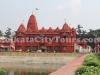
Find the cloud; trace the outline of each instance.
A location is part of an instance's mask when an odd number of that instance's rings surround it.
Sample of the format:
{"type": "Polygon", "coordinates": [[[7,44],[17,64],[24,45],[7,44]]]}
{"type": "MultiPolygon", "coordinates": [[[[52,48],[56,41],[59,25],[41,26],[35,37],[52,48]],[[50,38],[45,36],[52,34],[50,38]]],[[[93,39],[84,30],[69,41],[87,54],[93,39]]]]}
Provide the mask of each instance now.
{"type": "Polygon", "coordinates": [[[57,7],[57,11],[58,9],[59,11],[67,9],[68,10],[71,12],[78,13],[79,11],[79,7],[81,4],[81,0],[70,0],[70,2],[69,2],[64,5],[60,5],[57,7]]]}

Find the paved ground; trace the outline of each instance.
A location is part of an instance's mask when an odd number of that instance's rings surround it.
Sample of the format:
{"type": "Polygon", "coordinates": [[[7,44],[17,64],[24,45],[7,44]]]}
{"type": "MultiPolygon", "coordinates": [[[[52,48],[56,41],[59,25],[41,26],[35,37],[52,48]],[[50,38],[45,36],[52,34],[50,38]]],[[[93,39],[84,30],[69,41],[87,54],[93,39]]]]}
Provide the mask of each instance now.
{"type": "Polygon", "coordinates": [[[84,61],[84,58],[89,54],[86,54],[82,56],[68,64],[54,72],[48,75],[74,75],[75,70],[80,66],[81,66],[83,61],[84,61]]]}

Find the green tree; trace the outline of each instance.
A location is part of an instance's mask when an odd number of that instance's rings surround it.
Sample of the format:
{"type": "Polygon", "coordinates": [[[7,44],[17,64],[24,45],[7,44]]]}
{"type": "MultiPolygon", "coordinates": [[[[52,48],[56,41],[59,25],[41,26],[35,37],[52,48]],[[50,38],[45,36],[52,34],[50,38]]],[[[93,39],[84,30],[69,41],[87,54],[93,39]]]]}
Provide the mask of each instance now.
{"type": "Polygon", "coordinates": [[[95,30],[97,36],[100,37],[100,29],[96,29],[98,30],[95,30]]]}
{"type": "Polygon", "coordinates": [[[83,28],[79,23],[76,29],[77,33],[77,38],[80,38],[81,40],[81,34],[82,32],[81,28],[83,28]]]}
{"type": "Polygon", "coordinates": [[[95,36],[96,36],[97,32],[96,30],[90,29],[89,30],[89,34],[91,34],[95,36]]]}
{"type": "Polygon", "coordinates": [[[94,40],[90,42],[88,42],[86,43],[90,46],[94,49],[95,48],[95,44],[94,39],[96,36],[97,35],[96,30],[90,29],[89,30],[88,34],[87,32],[87,37],[88,39],[92,38],[94,40]]]}
{"type": "Polygon", "coordinates": [[[3,36],[3,33],[0,29],[0,37],[3,36]]]}
{"type": "Polygon", "coordinates": [[[86,30],[82,30],[81,39],[82,40],[84,38],[86,38],[87,34],[86,30]]]}
{"type": "Polygon", "coordinates": [[[7,28],[7,29],[5,33],[5,37],[10,38],[11,34],[11,28],[7,28]]]}
{"type": "Polygon", "coordinates": [[[39,48],[43,51],[41,52],[45,52],[46,48],[47,47],[42,46],[39,48]]]}

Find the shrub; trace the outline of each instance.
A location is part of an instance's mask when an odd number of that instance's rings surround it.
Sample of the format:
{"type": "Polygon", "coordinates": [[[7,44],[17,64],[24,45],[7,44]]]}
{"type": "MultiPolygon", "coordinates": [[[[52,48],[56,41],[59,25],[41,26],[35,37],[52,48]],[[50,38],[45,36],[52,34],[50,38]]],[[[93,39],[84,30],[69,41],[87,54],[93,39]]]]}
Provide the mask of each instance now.
{"type": "Polygon", "coordinates": [[[86,57],[83,63],[84,66],[96,66],[94,67],[100,66],[98,58],[93,54],[90,54],[90,55],[86,57]]]}
{"type": "Polygon", "coordinates": [[[90,66],[89,68],[88,66],[88,71],[96,75],[98,74],[99,68],[98,67],[90,66]]]}
{"type": "Polygon", "coordinates": [[[86,72],[88,72],[88,68],[87,70],[88,66],[83,66],[79,67],[77,70],[76,68],[75,75],[79,75],[78,74],[80,75],[86,72]]]}
{"type": "Polygon", "coordinates": [[[94,60],[89,60],[82,63],[84,64],[82,65],[87,66],[92,66],[96,67],[99,66],[99,62],[94,60]]]}
{"type": "Polygon", "coordinates": [[[95,75],[91,72],[87,72],[83,74],[81,75],[95,75]]]}
{"type": "Polygon", "coordinates": [[[100,61],[100,51],[96,56],[100,61]]]}
{"type": "Polygon", "coordinates": [[[87,66],[83,66],[79,67],[75,72],[75,75],[79,75],[77,74],[81,75],[95,75],[93,74],[98,75],[100,72],[98,67],[90,66],[91,67],[87,66]],[[91,74],[89,74],[89,73],[90,73],[91,74]]]}
{"type": "Polygon", "coordinates": [[[97,57],[99,56],[100,57],[99,53],[98,55],[91,54],[89,55],[88,55],[85,59],[83,63],[83,66],[82,66],[77,69],[76,68],[75,75],[100,75],[100,61],[97,57]]]}
{"type": "Polygon", "coordinates": [[[5,70],[0,68],[0,75],[6,75],[7,73],[5,70]]]}
{"type": "Polygon", "coordinates": [[[96,55],[100,56],[100,52],[96,55]]]}
{"type": "Polygon", "coordinates": [[[39,48],[43,51],[41,52],[45,52],[46,48],[47,47],[41,46],[41,48],[39,48]]]}

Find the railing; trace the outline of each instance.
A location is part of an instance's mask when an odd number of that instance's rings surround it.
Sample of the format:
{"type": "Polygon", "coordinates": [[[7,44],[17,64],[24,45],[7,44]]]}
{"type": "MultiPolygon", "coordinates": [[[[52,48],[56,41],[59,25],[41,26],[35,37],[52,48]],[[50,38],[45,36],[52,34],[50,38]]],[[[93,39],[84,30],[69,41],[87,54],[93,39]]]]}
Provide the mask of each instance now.
{"type": "Polygon", "coordinates": [[[79,57],[83,55],[84,54],[78,53],[40,53],[26,52],[0,52],[0,56],[26,56],[39,57],[66,57],[70,56],[71,57],[75,56],[79,57]]]}

